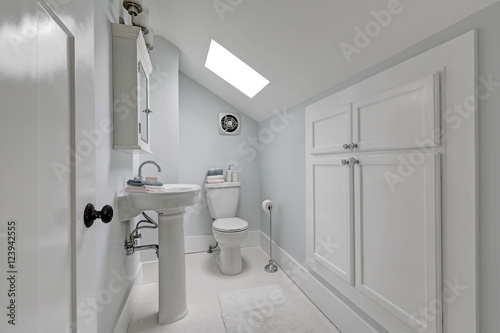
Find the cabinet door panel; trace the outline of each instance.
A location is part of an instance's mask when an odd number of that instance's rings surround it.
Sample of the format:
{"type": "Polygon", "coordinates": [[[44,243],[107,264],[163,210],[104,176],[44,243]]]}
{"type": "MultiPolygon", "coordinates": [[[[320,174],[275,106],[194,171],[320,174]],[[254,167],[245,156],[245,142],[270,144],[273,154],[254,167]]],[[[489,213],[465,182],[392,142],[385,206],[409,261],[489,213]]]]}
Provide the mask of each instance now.
{"type": "Polygon", "coordinates": [[[314,201],[313,206],[313,238],[310,243],[309,253],[315,262],[313,269],[325,272],[329,275],[334,274],[349,284],[353,284],[353,266],[354,262],[353,243],[353,223],[352,172],[351,168],[341,163],[341,157],[314,162],[312,166],[313,172],[312,189],[314,201]]]}
{"type": "Polygon", "coordinates": [[[353,141],[358,144],[358,150],[373,150],[407,148],[422,146],[439,146],[439,135],[437,131],[439,127],[439,112],[440,108],[439,87],[439,73],[428,77],[353,103],[353,141]]]}
{"type": "Polygon", "coordinates": [[[441,294],[440,271],[440,250],[439,169],[439,157],[437,153],[427,155],[415,152],[411,154],[391,155],[376,155],[360,158],[360,163],[355,168],[356,214],[356,287],[364,294],[379,304],[405,323],[419,332],[438,332],[441,323],[440,314],[422,310],[434,306],[441,294]]]}
{"type": "Polygon", "coordinates": [[[340,152],[344,152],[343,144],[351,144],[351,105],[347,105],[342,107],[322,112],[312,117],[310,124],[312,137],[310,141],[312,145],[311,150],[311,154],[322,154],[340,152]]]}

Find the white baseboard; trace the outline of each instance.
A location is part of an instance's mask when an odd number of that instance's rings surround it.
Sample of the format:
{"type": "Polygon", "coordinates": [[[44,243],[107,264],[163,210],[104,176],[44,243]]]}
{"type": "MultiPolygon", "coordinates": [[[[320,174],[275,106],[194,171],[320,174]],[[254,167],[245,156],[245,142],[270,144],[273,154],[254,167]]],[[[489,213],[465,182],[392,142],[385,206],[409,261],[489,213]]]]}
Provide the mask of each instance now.
{"type": "MultiPolygon", "coordinates": [[[[213,235],[202,235],[198,236],[193,236],[185,237],[185,252],[186,254],[190,253],[194,253],[207,251],[210,245],[215,245],[216,242],[213,235]]],[[[257,231],[249,231],[248,235],[242,244],[242,247],[258,246],[260,241],[260,231],[256,230],[257,231]]]]}
{"type": "MultiPolygon", "coordinates": [[[[195,236],[185,237],[185,253],[188,254],[190,253],[205,252],[207,251],[210,245],[214,246],[216,242],[213,235],[203,235],[199,236],[195,236]]],[[[142,284],[154,283],[158,282],[158,261],[151,261],[149,262],[143,262],[141,266],[142,266],[142,284]]],[[[242,247],[259,246],[260,244],[260,231],[249,231],[248,235],[242,244],[242,247]]]]}
{"type": "MultiPolygon", "coordinates": [[[[378,332],[355,312],[313,276],[301,265],[296,261],[281,248],[277,244],[273,242],[273,258],[275,262],[305,294],[329,319],[341,332],[372,333],[378,332]]],[[[260,231],[260,247],[269,254],[270,241],[268,236],[260,231]]]]}

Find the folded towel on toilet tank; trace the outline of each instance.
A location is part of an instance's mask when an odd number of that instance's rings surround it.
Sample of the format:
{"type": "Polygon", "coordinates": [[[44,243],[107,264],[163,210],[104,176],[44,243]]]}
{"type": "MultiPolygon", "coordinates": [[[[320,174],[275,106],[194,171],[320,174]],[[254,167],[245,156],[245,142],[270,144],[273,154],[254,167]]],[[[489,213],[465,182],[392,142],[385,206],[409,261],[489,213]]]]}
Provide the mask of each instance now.
{"type": "Polygon", "coordinates": [[[220,168],[212,168],[207,171],[207,176],[210,176],[223,175],[223,170],[220,168]]]}
{"type": "Polygon", "coordinates": [[[222,175],[216,175],[214,176],[209,176],[205,177],[207,178],[207,180],[223,179],[224,179],[224,176],[222,175]]]}
{"type": "Polygon", "coordinates": [[[208,184],[223,183],[225,182],[224,179],[207,179],[206,182],[208,184]]]}

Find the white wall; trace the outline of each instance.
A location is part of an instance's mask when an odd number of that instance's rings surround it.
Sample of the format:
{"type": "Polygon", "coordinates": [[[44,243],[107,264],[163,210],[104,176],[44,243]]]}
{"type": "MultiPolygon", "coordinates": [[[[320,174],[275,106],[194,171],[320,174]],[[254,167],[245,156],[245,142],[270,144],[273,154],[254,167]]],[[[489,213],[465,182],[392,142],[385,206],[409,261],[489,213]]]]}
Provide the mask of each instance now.
{"type": "MultiPolygon", "coordinates": [[[[158,163],[163,170],[159,173],[154,165],[145,165],[142,170],[143,174],[147,176],[155,176],[164,183],[179,183],[179,177],[179,53],[179,49],[174,45],[161,36],[154,36],[154,48],[150,53],[150,58],[154,69],[150,77],[150,109],[154,111],[151,115],[151,130],[150,134],[152,154],[141,154],[139,158],[140,162],[152,160],[158,163]]],[[[158,230],[141,230],[142,238],[139,244],[158,244],[158,230]]],[[[157,261],[156,252],[149,250],[140,252],[141,262],[157,261]]],[[[157,214],[153,211],[146,212],[157,221],[157,214]]],[[[134,165],[134,177],[137,173],[138,165],[134,165]]]]}
{"type": "Polygon", "coordinates": [[[259,207],[259,183],[260,175],[257,154],[246,155],[241,147],[247,149],[245,143],[257,136],[258,123],[241,113],[241,134],[237,136],[223,136],[218,134],[218,112],[240,112],[233,107],[185,75],[180,73],[180,164],[179,179],[181,183],[197,184],[202,186],[202,196],[199,203],[186,209],[185,222],[185,236],[206,235],[212,235],[211,225],[212,220],[209,214],[204,191],[204,184],[206,172],[209,168],[218,167],[225,169],[230,162],[239,172],[240,181],[242,182],[238,212],[238,216],[248,221],[250,230],[258,230],[260,225],[259,207]]]}
{"type": "Polygon", "coordinates": [[[111,22],[117,23],[119,15],[123,15],[121,1],[114,1],[109,2],[95,1],[95,101],[96,123],[96,163],[96,208],[100,210],[103,205],[110,204],[114,209],[115,217],[108,225],[97,221],[94,225],[97,235],[97,296],[111,293],[112,297],[109,301],[103,297],[102,308],[98,313],[98,333],[111,333],[120,314],[123,303],[128,295],[132,283],[131,279],[137,270],[139,263],[139,256],[126,256],[123,245],[126,236],[130,231],[131,223],[119,222],[117,218],[117,194],[125,188],[126,182],[133,174],[133,158],[131,154],[120,152],[112,149],[113,141],[113,132],[102,131],[104,123],[112,124],[113,118],[112,51],[111,22]],[[124,282],[110,287],[110,282],[118,276],[125,277],[124,282]]]}
{"type": "MultiPolygon", "coordinates": [[[[306,260],[305,245],[305,187],[304,110],[305,106],[343,89],[453,38],[473,29],[478,29],[478,49],[479,77],[487,80],[491,75],[490,96],[479,100],[479,201],[480,235],[479,239],[480,255],[480,315],[481,333],[496,333],[500,325],[500,318],[498,314],[500,291],[498,287],[500,272],[500,241],[500,225],[497,220],[500,213],[500,179],[496,170],[500,162],[500,151],[497,146],[500,141],[500,113],[498,109],[500,102],[500,70],[498,54],[500,54],[500,3],[496,3],[393,57],[369,69],[315,97],[289,110],[288,113],[296,117],[281,131],[277,132],[273,140],[266,145],[259,155],[261,171],[261,199],[269,198],[275,201],[279,207],[273,217],[273,237],[276,243],[301,264],[306,260]]],[[[258,124],[260,132],[270,130],[277,121],[272,118],[258,124]]],[[[266,216],[262,215],[262,229],[267,235],[269,229],[266,216]]],[[[336,294],[339,293],[323,281],[323,284],[336,294]]],[[[316,275],[319,281],[323,280],[316,275]]]]}

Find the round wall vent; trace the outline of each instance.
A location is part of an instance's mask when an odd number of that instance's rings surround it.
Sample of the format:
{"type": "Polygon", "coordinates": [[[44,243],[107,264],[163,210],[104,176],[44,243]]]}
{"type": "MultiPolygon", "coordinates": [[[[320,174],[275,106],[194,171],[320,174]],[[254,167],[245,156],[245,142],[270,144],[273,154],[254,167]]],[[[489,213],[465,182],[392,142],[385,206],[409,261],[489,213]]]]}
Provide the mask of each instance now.
{"type": "Polygon", "coordinates": [[[235,113],[219,113],[219,134],[224,135],[236,135],[240,134],[241,128],[241,124],[239,114],[235,113]]]}

